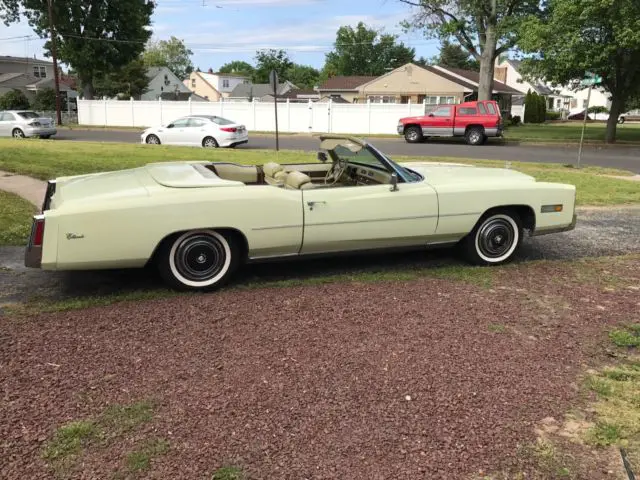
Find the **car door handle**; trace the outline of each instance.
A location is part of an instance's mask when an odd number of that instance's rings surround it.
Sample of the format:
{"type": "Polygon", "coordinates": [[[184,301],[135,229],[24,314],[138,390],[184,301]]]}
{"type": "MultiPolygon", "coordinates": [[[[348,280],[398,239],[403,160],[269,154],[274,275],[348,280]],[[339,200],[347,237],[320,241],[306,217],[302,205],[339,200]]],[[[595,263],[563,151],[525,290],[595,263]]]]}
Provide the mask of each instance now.
{"type": "Polygon", "coordinates": [[[313,210],[314,206],[321,204],[326,204],[326,202],[324,201],[308,201],[307,204],[310,208],[310,210],[313,210]]]}

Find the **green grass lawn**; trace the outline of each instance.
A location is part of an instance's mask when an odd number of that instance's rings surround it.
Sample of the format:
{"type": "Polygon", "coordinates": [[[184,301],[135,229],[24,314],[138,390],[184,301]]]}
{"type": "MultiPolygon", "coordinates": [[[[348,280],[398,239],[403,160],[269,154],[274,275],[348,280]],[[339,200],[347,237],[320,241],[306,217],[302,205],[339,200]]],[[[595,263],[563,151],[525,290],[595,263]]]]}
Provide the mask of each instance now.
{"type": "Polygon", "coordinates": [[[18,196],[0,190],[0,246],[13,245],[23,245],[25,244],[31,229],[31,218],[37,209],[32,204],[18,196]]]}
{"type": "MultiPolygon", "coordinates": [[[[508,127],[505,132],[504,138],[511,141],[562,142],[574,143],[580,141],[582,126],[582,122],[568,122],[564,123],[530,124],[514,127],[508,127]]],[[[622,125],[618,125],[616,138],[618,143],[622,144],[629,143],[640,143],[640,124],[626,124],[622,125]]],[[[588,123],[585,132],[585,141],[592,143],[597,143],[604,142],[606,128],[606,124],[602,123],[588,123]]]]}
{"type": "MultiPolygon", "coordinates": [[[[24,140],[2,139],[0,143],[0,169],[44,179],[67,175],[72,175],[137,167],[150,162],[180,160],[197,160],[228,161],[247,164],[261,164],[271,161],[286,163],[315,161],[315,154],[310,152],[259,150],[201,149],[187,147],[153,146],[126,144],[78,142],[57,142],[38,140],[24,140]]],[[[575,184],[578,190],[578,205],[607,205],[640,203],[640,183],[608,177],[604,175],[631,175],[627,172],[599,167],[586,167],[579,169],[568,168],[558,164],[546,164],[511,162],[511,168],[531,175],[539,180],[575,184]]],[[[419,161],[444,161],[494,167],[504,167],[505,163],[500,161],[482,161],[436,157],[409,157],[395,156],[395,160],[402,162],[419,161]]]]}

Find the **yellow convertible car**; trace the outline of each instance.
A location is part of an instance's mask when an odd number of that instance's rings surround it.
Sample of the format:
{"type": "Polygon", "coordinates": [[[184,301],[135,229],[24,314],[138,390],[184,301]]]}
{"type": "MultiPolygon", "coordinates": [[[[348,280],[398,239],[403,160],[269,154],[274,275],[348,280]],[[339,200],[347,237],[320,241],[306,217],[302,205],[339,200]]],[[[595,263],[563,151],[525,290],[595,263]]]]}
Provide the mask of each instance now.
{"type": "Polygon", "coordinates": [[[508,261],[521,243],[524,231],[537,235],[571,230],[575,225],[575,186],[540,182],[514,170],[446,164],[398,164],[369,143],[349,136],[323,135],[317,163],[283,164],[271,162],[258,166],[202,161],[157,163],[126,170],[58,178],[49,182],[41,213],[34,218],[25,258],[26,266],[52,270],[132,268],[155,264],[166,282],[176,288],[198,290],[214,289],[226,282],[243,262],[346,252],[458,245],[470,263],[490,265],[508,261]]]}

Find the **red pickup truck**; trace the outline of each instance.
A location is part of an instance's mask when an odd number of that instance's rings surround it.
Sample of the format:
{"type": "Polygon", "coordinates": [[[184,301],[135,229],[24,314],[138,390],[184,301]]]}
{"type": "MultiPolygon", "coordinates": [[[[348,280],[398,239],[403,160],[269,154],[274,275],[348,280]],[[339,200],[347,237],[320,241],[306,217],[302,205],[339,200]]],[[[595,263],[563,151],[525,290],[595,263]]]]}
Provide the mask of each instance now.
{"type": "Polygon", "coordinates": [[[430,137],[444,137],[463,136],[469,145],[481,145],[485,143],[488,137],[497,137],[502,136],[503,124],[498,104],[494,101],[473,101],[454,105],[438,105],[430,112],[423,116],[401,118],[397,127],[398,133],[404,136],[407,143],[418,143],[430,137]]]}

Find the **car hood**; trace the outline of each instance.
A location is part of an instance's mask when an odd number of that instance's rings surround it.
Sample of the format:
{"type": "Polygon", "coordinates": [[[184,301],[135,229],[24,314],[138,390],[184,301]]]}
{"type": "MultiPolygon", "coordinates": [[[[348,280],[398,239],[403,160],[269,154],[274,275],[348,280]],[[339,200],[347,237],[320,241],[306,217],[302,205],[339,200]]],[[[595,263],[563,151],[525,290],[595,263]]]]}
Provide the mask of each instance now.
{"type": "Polygon", "coordinates": [[[503,168],[493,168],[477,167],[463,164],[419,162],[408,162],[401,165],[422,174],[430,185],[438,185],[457,184],[473,182],[492,183],[535,182],[535,178],[514,170],[503,168]]]}

